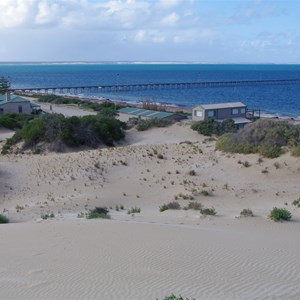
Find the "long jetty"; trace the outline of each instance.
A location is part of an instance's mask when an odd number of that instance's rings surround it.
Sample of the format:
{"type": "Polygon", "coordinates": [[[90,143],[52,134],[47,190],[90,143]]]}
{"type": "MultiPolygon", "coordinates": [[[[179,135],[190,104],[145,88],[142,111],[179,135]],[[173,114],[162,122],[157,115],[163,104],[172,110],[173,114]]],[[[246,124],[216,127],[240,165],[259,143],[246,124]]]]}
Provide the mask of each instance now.
{"type": "Polygon", "coordinates": [[[191,82],[187,82],[159,83],[153,83],[125,84],[104,85],[70,86],[42,87],[18,88],[11,88],[10,90],[11,92],[40,93],[51,93],[55,94],[57,93],[62,94],[66,93],[71,94],[75,94],[87,92],[91,93],[98,92],[112,92],[125,91],[148,90],[175,89],[205,88],[206,87],[210,88],[225,87],[247,86],[252,85],[269,85],[300,84],[300,79],[271,79],[269,80],[242,80],[220,81],[191,82]]]}

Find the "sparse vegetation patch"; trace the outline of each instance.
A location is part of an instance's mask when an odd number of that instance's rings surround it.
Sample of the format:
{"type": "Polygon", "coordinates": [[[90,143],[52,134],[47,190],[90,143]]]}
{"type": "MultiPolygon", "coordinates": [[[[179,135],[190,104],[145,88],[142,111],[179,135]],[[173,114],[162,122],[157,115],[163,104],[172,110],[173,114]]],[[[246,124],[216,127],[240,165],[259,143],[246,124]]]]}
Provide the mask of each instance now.
{"type": "Polygon", "coordinates": [[[129,209],[127,213],[129,214],[140,213],[141,211],[141,209],[137,207],[131,207],[133,208],[129,209]]]}
{"type": "Polygon", "coordinates": [[[243,217],[253,217],[254,215],[251,209],[244,209],[240,212],[240,216],[243,217]]]}
{"type": "Polygon", "coordinates": [[[171,296],[167,296],[163,299],[166,300],[197,300],[194,298],[191,299],[187,298],[183,298],[181,295],[179,296],[178,297],[173,294],[169,295],[171,296]]]}
{"type": "Polygon", "coordinates": [[[214,207],[210,207],[212,208],[202,208],[200,209],[200,213],[203,215],[216,215],[217,213],[214,207]]]}
{"type": "Polygon", "coordinates": [[[298,199],[293,201],[292,203],[295,207],[296,206],[300,208],[300,198],[298,198],[298,199]]]}
{"type": "Polygon", "coordinates": [[[188,206],[187,206],[183,209],[189,210],[187,209],[197,210],[201,210],[203,207],[204,206],[200,203],[195,201],[191,201],[192,202],[189,202],[188,206]]]}
{"type": "Polygon", "coordinates": [[[134,117],[132,118],[130,118],[127,122],[127,127],[130,128],[134,127],[135,126],[138,131],[144,131],[154,127],[166,127],[171,125],[172,123],[173,125],[173,121],[165,119],[156,119],[158,118],[150,119],[145,119],[134,117]]]}
{"type": "Polygon", "coordinates": [[[174,201],[172,202],[167,203],[169,204],[163,204],[163,205],[159,207],[160,212],[162,212],[169,209],[173,209],[177,210],[181,209],[180,204],[178,202],[174,201]]]}

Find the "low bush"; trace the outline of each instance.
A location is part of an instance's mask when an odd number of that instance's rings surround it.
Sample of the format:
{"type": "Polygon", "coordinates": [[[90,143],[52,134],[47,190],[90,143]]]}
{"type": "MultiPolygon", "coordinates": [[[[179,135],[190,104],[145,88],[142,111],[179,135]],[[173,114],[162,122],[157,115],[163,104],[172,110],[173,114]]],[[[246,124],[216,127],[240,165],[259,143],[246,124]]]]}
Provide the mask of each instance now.
{"type": "Polygon", "coordinates": [[[295,207],[296,206],[300,208],[300,198],[298,198],[298,199],[293,201],[292,203],[295,207]]]}
{"type": "Polygon", "coordinates": [[[174,201],[172,202],[167,203],[169,204],[163,204],[163,205],[159,207],[160,212],[162,212],[166,210],[172,209],[173,210],[180,210],[181,208],[180,204],[178,202],[174,201]]]}
{"type": "Polygon", "coordinates": [[[257,152],[261,155],[268,158],[275,158],[279,157],[282,153],[283,152],[281,147],[280,146],[272,145],[260,145],[262,146],[258,146],[258,150],[257,152]]]}
{"type": "Polygon", "coordinates": [[[296,157],[300,157],[300,145],[296,145],[298,146],[294,146],[291,151],[291,154],[296,157]]]}
{"type": "Polygon", "coordinates": [[[20,141],[21,141],[20,131],[17,131],[13,136],[13,137],[7,139],[5,144],[3,146],[1,152],[1,154],[6,155],[4,154],[8,154],[12,146],[20,141]]]}
{"type": "Polygon", "coordinates": [[[196,176],[196,171],[194,170],[190,170],[188,173],[188,175],[192,176],[196,176]]]}
{"type": "Polygon", "coordinates": [[[128,126],[132,126],[132,124],[136,125],[137,130],[140,131],[144,131],[153,127],[166,127],[171,125],[172,123],[173,125],[173,121],[165,119],[156,119],[158,118],[150,119],[132,118],[130,118],[128,126]]]}
{"type": "Polygon", "coordinates": [[[247,161],[246,161],[242,163],[243,166],[247,168],[251,166],[249,162],[247,161]]]}
{"type": "Polygon", "coordinates": [[[169,209],[168,205],[167,204],[163,204],[163,205],[159,207],[159,211],[162,212],[163,212],[169,209]]]}
{"type": "Polygon", "coordinates": [[[191,299],[187,298],[183,298],[180,294],[178,297],[173,294],[169,295],[171,296],[167,296],[163,299],[166,300],[197,300],[194,298],[191,299]]]}
{"type": "Polygon", "coordinates": [[[115,141],[118,141],[124,137],[124,130],[125,124],[111,116],[103,114],[85,116],[81,117],[74,117],[66,118],[62,115],[58,114],[47,114],[31,120],[10,139],[5,144],[2,153],[7,153],[10,147],[17,142],[24,139],[24,148],[31,148],[35,149],[37,144],[41,142],[49,143],[50,150],[59,151],[66,145],[71,147],[84,146],[95,148],[102,144],[106,144],[108,146],[113,146],[115,141]]]}
{"type": "Polygon", "coordinates": [[[243,217],[253,217],[254,215],[251,209],[244,209],[240,212],[240,216],[243,217]]]}
{"type": "Polygon", "coordinates": [[[202,190],[201,193],[202,195],[207,197],[208,195],[209,197],[209,192],[205,190],[202,190]]]}
{"type": "Polygon", "coordinates": [[[9,223],[9,219],[4,215],[0,214],[0,224],[4,224],[9,223]]]}
{"type": "Polygon", "coordinates": [[[180,193],[176,195],[174,195],[174,199],[176,200],[180,199],[187,200],[194,200],[194,197],[191,195],[180,193]]]}
{"type": "MultiPolygon", "coordinates": [[[[221,136],[218,140],[215,149],[227,152],[248,154],[251,153],[257,153],[265,157],[274,158],[280,156],[283,151],[283,147],[287,146],[296,150],[300,142],[300,125],[294,125],[284,121],[278,121],[262,119],[250,124],[249,124],[235,133],[228,133],[221,136]]],[[[298,153],[294,150],[296,155],[298,153]]]]}
{"type": "Polygon", "coordinates": [[[42,214],[41,217],[43,220],[46,220],[50,218],[55,218],[55,217],[54,213],[50,213],[52,214],[42,214]]]}
{"type": "Polygon", "coordinates": [[[20,129],[31,120],[35,118],[35,116],[33,115],[27,114],[23,114],[10,113],[0,116],[0,127],[2,127],[13,130],[20,129]]]}
{"type": "Polygon", "coordinates": [[[141,209],[137,207],[131,207],[133,208],[129,209],[127,213],[129,214],[140,213],[141,211],[141,209]]]}
{"type": "Polygon", "coordinates": [[[203,206],[201,203],[193,201],[189,202],[188,206],[184,208],[187,209],[200,210],[204,207],[203,206]]]}
{"type": "Polygon", "coordinates": [[[274,207],[271,211],[269,215],[269,218],[276,222],[282,221],[283,220],[289,221],[292,217],[291,213],[286,209],[284,208],[280,208],[274,207]]]}
{"type": "Polygon", "coordinates": [[[218,135],[218,136],[223,134],[227,132],[235,132],[236,130],[234,125],[234,121],[230,119],[219,122],[215,121],[213,118],[209,118],[209,119],[201,121],[196,122],[192,124],[191,129],[197,131],[197,132],[206,136],[218,135]]]}
{"type": "Polygon", "coordinates": [[[210,208],[202,208],[200,209],[200,213],[203,215],[216,215],[217,213],[214,207],[210,208]]]}
{"type": "Polygon", "coordinates": [[[104,219],[110,219],[110,215],[108,214],[109,212],[107,208],[105,207],[95,207],[94,209],[89,211],[86,216],[87,219],[101,218],[104,219]]]}

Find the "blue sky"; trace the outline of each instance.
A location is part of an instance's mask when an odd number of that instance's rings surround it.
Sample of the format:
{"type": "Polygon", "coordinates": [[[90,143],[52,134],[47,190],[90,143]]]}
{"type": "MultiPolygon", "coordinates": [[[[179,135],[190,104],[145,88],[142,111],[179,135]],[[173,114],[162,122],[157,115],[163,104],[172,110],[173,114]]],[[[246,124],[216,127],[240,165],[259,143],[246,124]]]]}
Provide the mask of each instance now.
{"type": "Polygon", "coordinates": [[[213,63],[300,63],[300,0],[293,0],[140,0],[0,0],[0,61],[191,61],[213,63]]]}

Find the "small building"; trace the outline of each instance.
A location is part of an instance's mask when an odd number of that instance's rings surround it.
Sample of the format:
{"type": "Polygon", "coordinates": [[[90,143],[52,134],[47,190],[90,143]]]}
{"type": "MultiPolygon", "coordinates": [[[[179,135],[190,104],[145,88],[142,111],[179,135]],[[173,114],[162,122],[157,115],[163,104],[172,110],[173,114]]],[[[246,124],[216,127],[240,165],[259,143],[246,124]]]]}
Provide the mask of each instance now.
{"type": "Polygon", "coordinates": [[[212,118],[219,122],[229,119],[233,120],[237,128],[242,128],[247,124],[251,122],[251,120],[247,118],[247,106],[241,102],[230,102],[226,103],[205,104],[194,107],[192,113],[192,121],[201,121],[209,119],[207,118],[212,118]]]}
{"type": "Polygon", "coordinates": [[[21,113],[30,114],[36,111],[40,108],[37,104],[30,102],[30,100],[24,98],[13,94],[8,93],[6,94],[0,94],[0,115],[3,115],[9,113],[21,113]]]}
{"type": "Polygon", "coordinates": [[[119,113],[120,113],[133,117],[138,117],[144,119],[166,119],[170,120],[179,121],[187,117],[175,113],[162,111],[150,110],[145,109],[141,108],[131,107],[126,107],[124,108],[119,109],[119,113]]]}

